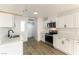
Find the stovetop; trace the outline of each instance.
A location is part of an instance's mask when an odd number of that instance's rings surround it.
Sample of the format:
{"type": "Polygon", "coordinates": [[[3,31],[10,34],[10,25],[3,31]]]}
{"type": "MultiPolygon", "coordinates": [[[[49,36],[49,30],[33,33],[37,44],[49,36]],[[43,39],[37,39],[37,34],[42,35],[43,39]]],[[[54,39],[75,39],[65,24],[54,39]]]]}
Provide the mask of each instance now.
{"type": "Polygon", "coordinates": [[[44,33],[47,35],[53,35],[58,33],[44,33]]]}

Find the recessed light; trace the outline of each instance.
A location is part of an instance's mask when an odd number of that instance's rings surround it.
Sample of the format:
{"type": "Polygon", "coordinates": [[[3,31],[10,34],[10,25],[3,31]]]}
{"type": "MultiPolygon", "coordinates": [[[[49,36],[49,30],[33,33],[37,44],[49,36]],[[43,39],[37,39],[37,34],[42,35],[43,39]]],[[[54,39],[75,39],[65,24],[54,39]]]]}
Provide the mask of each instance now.
{"type": "Polygon", "coordinates": [[[35,14],[35,15],[39,13],[37,12],[32,13],[35,14]]]}

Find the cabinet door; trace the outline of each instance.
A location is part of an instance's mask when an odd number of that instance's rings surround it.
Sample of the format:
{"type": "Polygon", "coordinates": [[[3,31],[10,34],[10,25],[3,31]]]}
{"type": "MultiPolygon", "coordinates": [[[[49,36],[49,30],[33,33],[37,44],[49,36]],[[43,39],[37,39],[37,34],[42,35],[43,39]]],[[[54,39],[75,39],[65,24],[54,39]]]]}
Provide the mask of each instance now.
{"type": "Polygon", "coordinates": [[[41,39],[44,43],[45,41],[45,34],[42,33],[41,35],[41,39]]]}
{"type": "Polygon", "coordinates": [[[73,28],[74,26],[74,14],[72,14],[64,16],[65,26],[67,28],[73,28]]]}
{"type": "Polygon", "coordinates": [[[62,50],[62,46],[61,42],[62,42],[61,38],[57,37],[54,37],[53,44],[56,49],[61,50],[62,50]]]}
{"type": "Polygon", "coordinates": [[[62,15],[60,18],[59,16],[56,20],[56,27],[59,28],[64,28],[64,17],[62,15]]]}
{"type": "Polygon", "coordinates": [[[75,16],[75,27],[78,28],[79,28],[79,13],[76,13],[75,16]]]}
{"type": "Polygon", "coordinates": [[[73,54],[73,40],[71,39],[65,39],[64,42],[65,42],[64,47],[64,52],[66,52],[68,54],[73,54]]]}
{"type": "Polygon", "coordinates": [[[54,36],[53,42],[53,46],[56,48],[58,48],[58,40],[59,42],[58,37],[54,36]]]}
{"type": "Polygon", "coordinates": [[[58,42],[57,44],[58,38],[55,36],[53,36],[53,46],[56,48],[58,46],[58,42]]]}
{"type": "Polygon", "coordinates": [[[79,41],[76,41],[75,39],[74,44],[74,55],[79,55],[79,41]]]}
{"type": "Polygon", "coordinates": [[[6,43],[2,45],[0,45],[0,54],[2,54],[7,55],[5,54],[10,55],[23,55],[23,42],[20,41],[18,42],[6,43]]]}
{"type": "Polygon", "coordinates": [[[13,20],[13,15],[10,14],[0,13],[0,27],[12,27],[13,26],[13,22],[12,24],[13,20]]]}

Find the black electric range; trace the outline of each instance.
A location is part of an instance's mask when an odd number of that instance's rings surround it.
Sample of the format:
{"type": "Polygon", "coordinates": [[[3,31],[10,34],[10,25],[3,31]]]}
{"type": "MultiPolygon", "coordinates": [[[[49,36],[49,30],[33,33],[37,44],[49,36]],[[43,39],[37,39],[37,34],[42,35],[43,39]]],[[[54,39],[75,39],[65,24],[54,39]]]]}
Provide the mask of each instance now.
{"type": "Polygon", "coordinates": [[[58,33],[45,33],[45,43],[53,47],[53,35],[58,33]]]}

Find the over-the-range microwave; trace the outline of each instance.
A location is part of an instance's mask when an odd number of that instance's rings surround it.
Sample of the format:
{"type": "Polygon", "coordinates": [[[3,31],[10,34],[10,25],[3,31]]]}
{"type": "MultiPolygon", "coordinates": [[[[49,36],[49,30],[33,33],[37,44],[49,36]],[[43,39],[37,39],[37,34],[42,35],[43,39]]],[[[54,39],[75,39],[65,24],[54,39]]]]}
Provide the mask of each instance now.
{"type": "Polygon", "coordinates": [[[47,23],[47,28],[56,28],[56,22],[49,22],[51,23],[47,23]]]}

